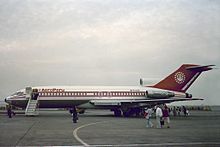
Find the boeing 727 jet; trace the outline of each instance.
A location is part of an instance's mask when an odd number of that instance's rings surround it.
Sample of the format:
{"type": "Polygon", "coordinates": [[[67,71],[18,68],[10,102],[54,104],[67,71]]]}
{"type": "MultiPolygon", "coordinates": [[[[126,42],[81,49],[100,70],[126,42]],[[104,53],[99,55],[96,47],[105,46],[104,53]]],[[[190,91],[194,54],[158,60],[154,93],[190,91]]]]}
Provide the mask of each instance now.
{"type": "Polygon", "coordinates": [[[26,115],[29,111],[31,115],[38,108],[71,108],[76,106],[78,108],[86,108],[109,109],[113,111],[116,116],[120,116],[122,114],[125,116],[129,116],[135,113],[139,112],[140,108],[143,108],[149,106],[153,106],[159,104],[169,103],[179,101],[204,100],[201,98],[195,98],[190,94],[185,92],[199,76],[202,72],[206,71],[211,70],[213,65],[209,65],[203,66],[191,64],[184,64],[175,71],[155,85],[148,86],[144,85],[136,86],[98,86],[100,87],[94,86],[85,87],[83,86],[50,86],[28,87],[24,89],[18,91],[5,99],[6,102],[12,105],[19,107],[26,108],[26,115]]]}

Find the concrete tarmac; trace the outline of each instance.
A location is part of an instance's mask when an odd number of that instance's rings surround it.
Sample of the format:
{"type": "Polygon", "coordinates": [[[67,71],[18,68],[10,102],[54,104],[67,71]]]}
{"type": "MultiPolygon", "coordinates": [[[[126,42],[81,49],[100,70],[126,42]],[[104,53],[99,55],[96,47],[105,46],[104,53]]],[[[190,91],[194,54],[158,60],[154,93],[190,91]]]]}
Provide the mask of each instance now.
{"type": "MultiPolygon", "coordinates": [[[[125,118],[123,117],[115,118],[109,110],[87,110],[85,114],[79,115],[79,122],[73,125],[71,115],[66,111],[40,111],[40,115],[36,117],[26,117],[22,114],[14,116],[12,119],[3,114],[0,115],[0,146],[200,146],[220,146],[220,111],[190,111],[191,115],[187,117],[171,117],[171,128],[164,128],[160,129],[152,128],[145,128],[145,118],[125,118]]],[[[151,120],[155,125],[155,117],[151,120]]]]}

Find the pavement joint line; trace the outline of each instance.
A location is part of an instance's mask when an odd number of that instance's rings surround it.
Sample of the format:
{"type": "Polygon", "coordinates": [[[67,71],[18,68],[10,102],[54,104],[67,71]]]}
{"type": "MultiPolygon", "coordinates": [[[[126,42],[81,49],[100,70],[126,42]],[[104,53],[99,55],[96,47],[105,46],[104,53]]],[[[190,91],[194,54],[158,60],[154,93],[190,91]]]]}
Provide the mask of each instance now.
{"type": "Polygon", "coordinates": [[[37,122],[34,122],[28,129],[21,138],[18,138],[20,139],[16,142],[15,146],[19,146],[18,145],[20,142],[28,133],[33,127],[37,122]]]}
{"type": "Polygon", "coordinates": [[[79,142],[84,146],[91,146],[85,142],[79,137],[78,138],[77,132],[78,130],[83,128],[86,127],[100,123],[108,122],[110,121],[101,121],[97,122],[86,124],[80,126],[75,129],[74,128],[73,135],[78,142],[79,142]]]}

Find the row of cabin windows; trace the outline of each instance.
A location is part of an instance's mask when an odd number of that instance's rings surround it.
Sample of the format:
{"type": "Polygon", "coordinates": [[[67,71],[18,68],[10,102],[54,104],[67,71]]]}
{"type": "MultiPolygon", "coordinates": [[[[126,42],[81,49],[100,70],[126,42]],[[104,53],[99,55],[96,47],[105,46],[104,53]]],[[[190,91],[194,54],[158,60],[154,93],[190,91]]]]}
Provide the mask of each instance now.
{"type": "Polygon", "coordinates": [[[38,94],[41,96],[145,96],[145,92],[93,92],[95,93],[89,92],[69,92],[55,93],[57,92],[46,93],[43,92],[38,94]]]}

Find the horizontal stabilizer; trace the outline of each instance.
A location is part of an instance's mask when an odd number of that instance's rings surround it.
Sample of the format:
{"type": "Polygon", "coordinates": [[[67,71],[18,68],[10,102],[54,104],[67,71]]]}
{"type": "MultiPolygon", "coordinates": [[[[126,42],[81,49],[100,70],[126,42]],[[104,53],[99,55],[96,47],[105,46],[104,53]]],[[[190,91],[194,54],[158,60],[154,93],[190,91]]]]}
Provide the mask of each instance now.
{"type": "Polygon", "coordinates": [[[212,66],[216,66],[214,65],[207,65],[203,66],[197,65],[199,66],[195,65],[197,66],[186,67],[187,70],[195,71],[199,72],[206,71],[213,69],[212,66]]]}

